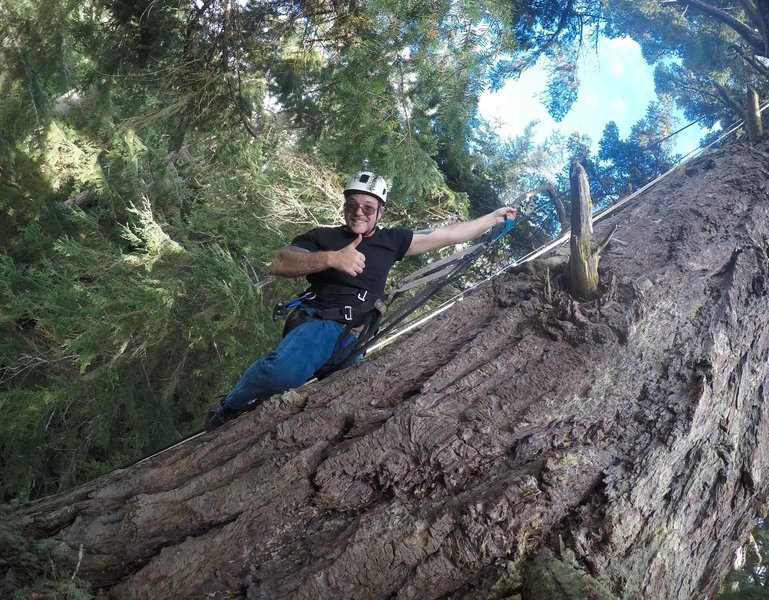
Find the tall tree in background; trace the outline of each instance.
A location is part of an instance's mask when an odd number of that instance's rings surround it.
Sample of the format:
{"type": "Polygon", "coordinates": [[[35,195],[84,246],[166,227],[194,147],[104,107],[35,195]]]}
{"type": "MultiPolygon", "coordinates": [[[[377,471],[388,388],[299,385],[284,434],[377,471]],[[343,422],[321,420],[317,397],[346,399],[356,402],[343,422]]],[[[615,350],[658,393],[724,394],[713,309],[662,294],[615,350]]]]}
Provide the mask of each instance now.
{"type": "Polygon", "coordinates": [[[513,51],[508,12],[503,6],[472,2],[439,2],[417,3],[375,1],[357,21],[355,30],[356,42],[331,50],[303,45],[294,52],[286,52],[272,69],[272,89],[281,105],[321,151],[349,170],[366,164],[391,176],[395,196],[407,199],[412,210],[425,203],[446,207],[453,212],[467,210],[446,194],[444,179],[455,192],[493,194],[477,173],[478,165],[467,151],[473,145],[477,103],[495,59],[503,53],[513,51]],[[305,57],[310,50],[309,60],[297,60],[297,52],[305,57]]]}
{"type": "Polygon", "coordinates": [[[769,91],[768,70],[763,62],[768,52],[769,15],[762,2],[747,0],[736,3],[723,0],[677,0],[670,2],[621,0],[607,4],[607,25],[604,31],[609,35],[629,35],[640,43],[647,61],[658,64],[656,78],[658,91],[670,94],[690,119],[701,119],[704,126],[711,126],[721,118],[726,118],[727,122],[743,117],[745,91],[748,86],[754,87],[764,99],[769,91]]]}
{"type": "Polygon", "coordinates": [[[520,8],[520,13],[514,21],[514,32],[518,49],[514,56],[497,64],[493,77],[494,84],[498,86],[508,77],[518,75],[535,64],[542,58],[546,59],[545,65],[550,77],[547,92],[547,105],[550,113],[556,121],[560,121],[568,112],[576,100],[579,83],[577,58],[588,40],[596,41],[599,34],[603,8],[598,0],[568,0],[564,2],[553,0],[535,0],[520,8]]]}
{"type": "Polygon", "coordinates": [[[653,103],[648,106],[646,116],[634,124],[627,139],[621,140],[617,125],[612,121],[607,124],[600,141],[594,178],[598,186],[590,185],[601,197],[597,203],[598,207],[605,206],[620,198],[640,188],[675,165],[676,158],[671,154],[672,142],[669,136],[672,131],[672,122],[669,110],[663,110],[658,103],[653,103]]]}
{"type": "MultiPolygon", "coordinates": [[[[29,498],[54,492],[115,466],[197,427],[202,408],[280,334],[266,316],[273,301],[295,291],[285,282],[270,285],[264,264],[274,250],[302,228],[338,219],[339,174],[369,164],[395,181],[390,221],[416,226],[478,211],[541,185],[546,153],[523,138],[502,143],[476,115],[477,99],[482,90],[520,72],[540,55],[552,56],[571,91],[551,104],[552,110],[566,110],[577,80],[569,75],[571,47],[598,18],[597,3],[544,1],[511,6],[476,2],[381,0],[339,3],[148,0],[73,2],[10,0],[0,6],[0,327],[0,407],[15,417],[0,423],[0,467],[4,483],[3,498],[29,498]]],[[[556,233],[561,223],[548,214],[522,248],[556,233]]]]}

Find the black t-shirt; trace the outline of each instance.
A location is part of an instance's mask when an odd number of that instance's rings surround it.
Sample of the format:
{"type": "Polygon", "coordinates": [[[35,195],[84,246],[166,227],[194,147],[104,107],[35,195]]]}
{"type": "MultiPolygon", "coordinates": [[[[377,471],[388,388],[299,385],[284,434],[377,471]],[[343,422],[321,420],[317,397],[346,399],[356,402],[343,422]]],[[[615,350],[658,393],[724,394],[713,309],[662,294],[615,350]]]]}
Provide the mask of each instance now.
{"type": "MultiPolygon", "coordinates": [[[[366,300],[372,301],[383,296],[389,271],[395,262],[400,261],[405,255],[412,241],[413,231],[403,227],[389,228],[377,227],[370,237],[363,238],[357,249],[367,258],[363,272],[354,277],[332,268],[305,276],[312,288],[322,290],[324,285],[347,286],[367,291],[375,297],[368,296],[366,300]]],[[[350,244],[356,239],[357,235],[349,231],[344,226],[315,228],[294,238],[290,245],[310,251],[337,251],[350,244]]],[[[360,304],[361,300],[353,294],[345,295],[333,294],[331,295],[320,295],[310,304],[319,308],[333,308],[360,304]]]]}

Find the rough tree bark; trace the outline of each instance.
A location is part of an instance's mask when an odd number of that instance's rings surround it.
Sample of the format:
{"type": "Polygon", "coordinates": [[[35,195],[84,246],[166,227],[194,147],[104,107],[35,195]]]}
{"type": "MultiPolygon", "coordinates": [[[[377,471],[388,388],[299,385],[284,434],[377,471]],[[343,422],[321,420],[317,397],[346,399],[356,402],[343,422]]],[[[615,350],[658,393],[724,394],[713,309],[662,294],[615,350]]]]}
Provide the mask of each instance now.
{"type": "MultiPolygon", "coordinates": [[[[561,291],[545,302],[541,263],[498,276],[419,330],[346,371],[275,398],[227,426],[135,466],[3,515],[5,539],[25,535],[27,556],[45,547],[66,577],[78,567],[78,575],[112,598],[248,597],[256,599],[313,598],[577,599],[581,598],[712,599],[735,553],[766,506],[769,462],[769,255],[769,156],[765,145],[730,147],[673,174],[595,227],[597,232],[618,225],[618,235],[601,260],[602,295],[582,304],[561,291]]],[[[550,271],[566,271],[562,250],[544,260],[550,271]]],[[[16,576],[24,575],[24,560],[17,559],[16,576]]]]}

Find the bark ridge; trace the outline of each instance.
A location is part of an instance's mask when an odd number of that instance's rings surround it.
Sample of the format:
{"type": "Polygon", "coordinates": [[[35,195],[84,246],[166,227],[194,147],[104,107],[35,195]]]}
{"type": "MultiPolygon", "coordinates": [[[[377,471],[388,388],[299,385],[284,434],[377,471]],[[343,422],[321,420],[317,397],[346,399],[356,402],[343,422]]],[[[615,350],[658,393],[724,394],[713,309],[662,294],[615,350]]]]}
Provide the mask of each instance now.
{"type": "Polygon", "coordinates": [[[73,568],[82,545],[78,576],[113,598],[247,597],[257,599],[304,598],[490,599],[609,598],[687,599],[713,597],[734,553],[766,506],[769,423],[766,385],[769,360],[769,216],[767,147],[733,147],[695,161],[595,227],[598,234],[616,226],[618,232],[601,257],[601,295],[582,303],[563,292],[546,293],[548,276],[555,281],[567,271],[565,250],[496,278],[405,339],[344,372],[276,398],[228,426],[146,462],[3,516],[6,531],[54,549],[57,559],[73,568]]]}

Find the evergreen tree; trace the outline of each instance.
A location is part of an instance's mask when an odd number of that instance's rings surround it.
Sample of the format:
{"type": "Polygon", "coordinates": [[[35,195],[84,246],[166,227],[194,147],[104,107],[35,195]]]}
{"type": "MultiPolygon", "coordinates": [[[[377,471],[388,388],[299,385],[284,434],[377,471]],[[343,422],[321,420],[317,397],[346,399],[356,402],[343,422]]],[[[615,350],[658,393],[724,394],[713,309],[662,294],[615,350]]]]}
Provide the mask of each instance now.
{"type": "MultiPolygon", "coordinates": [[[[514,201],[517,191],[552,177],[551,153],[522,138],[503,143],[477,115],[477,98],[487,86],[515,73],[500,58],[512,55],[519,65],[544,52],[568,63],[569,45],[596,16],[590,4],[541,2],[525,6],[437,0],[416,4],[392,0],[323,4],[316,3],[149,0],[44,3],[39,0],[11,0],[0,5],[0,265],[0,408],[15,417],[0,425],[0,476],[4,480],[3,499],[26,499],[56,491],[115,466],[196,428],[203,410],[217,393],[226,391],[249,362],[277,340],[280,328],[269,320],[270,305],[297,291],[302,282],[272,282],[264,266],[278,248],[307,226],[338,222],[341,175],[368,165],[394,182],[389,222],[420,226],[488,211],[502,201],[514,201]]],[[[561,223],[549,214],[536,226],[522,228],[516,252],[557,231],[561,223]]],[[[566,110],[568,97],[555,103],[566,110]]]]}
{"type": "Polygon", "coordinates": [[[728,123],[743,117],[745,92],[748,85],[764,96],[769,92],[768,72],[763,63],[766,56],[765,35],[769,28],[769,18],[756,2],[749,1],[736,4],[720,0],[677,0],[665,3],[647,0],[639,2],[622,0],[608,5],[606,33],[610,35],[630,35],[641,44],[646,59],[651,63],[658,63],[657,87],[659,91],[671,95],[690,119],[702,119],[706,126],[723,117],[728,123]]]}
{"type": "Polygon", "coordinates": [[[598,163],[592,171],[593,180],[598,186],[590,188],[596,190],[600,199],[596,204],[600,208],[640,188],[672,167],[676,158],[671,155],[672,143],[670,136],[672,125],[669,111],[665,110],[657,103],[651,103],[647,109],[646,117],[632,126],[630,134],[626,140],[621,139],[617,125],[612,120],[607,124],[599,142],[598,163]]]}

